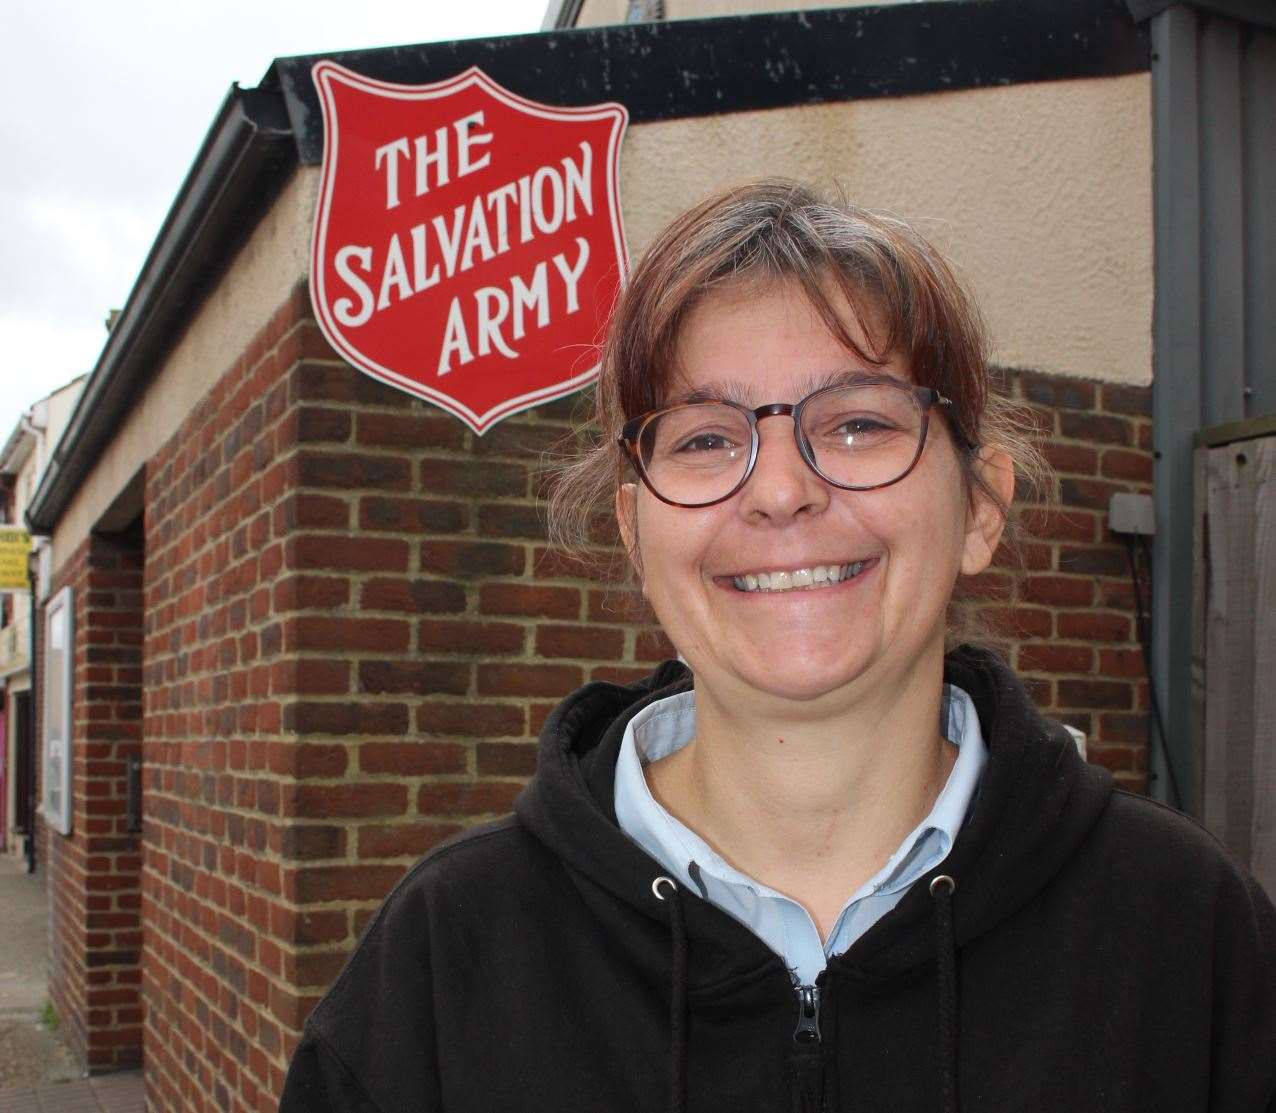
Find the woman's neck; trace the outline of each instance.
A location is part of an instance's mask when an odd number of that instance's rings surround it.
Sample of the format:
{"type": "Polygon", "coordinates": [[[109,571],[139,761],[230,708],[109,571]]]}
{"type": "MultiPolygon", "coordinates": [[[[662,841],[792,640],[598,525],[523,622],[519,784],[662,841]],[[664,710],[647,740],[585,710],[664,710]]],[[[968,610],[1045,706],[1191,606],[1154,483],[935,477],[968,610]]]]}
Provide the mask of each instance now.
{"type": "Polygon", "coordinates": [[[739,701],[723,702],[699,682],[696,689],[697,735],[686,747],[647,768],[647,781],[658,802],[703,837],[734,868],[806,904],[824,935],[832,923],[824,923],[857,887],[879,870],[910,830],[926,816],[950,773],[957,752],[938,732],[942,683],[942,655],[930,667],[916,668],[902,685],[881,686],[853,696],[824,716],[796,720],[777,705],[768,716],[766,700],[744,710],[739,701]]]}

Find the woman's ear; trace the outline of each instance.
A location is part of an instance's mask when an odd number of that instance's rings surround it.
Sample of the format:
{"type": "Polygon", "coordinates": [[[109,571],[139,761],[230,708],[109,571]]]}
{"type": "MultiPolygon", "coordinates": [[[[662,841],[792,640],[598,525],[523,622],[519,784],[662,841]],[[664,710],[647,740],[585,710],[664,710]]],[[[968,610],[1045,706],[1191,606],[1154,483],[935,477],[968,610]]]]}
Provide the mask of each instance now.
{"type": "Polygon", "coordinates": [[[1015,483],[1014,465],[1008,453],[984,449],[972,465],[985,486],[995,494],[995,501],[980,484],[973,484],[967,513],[965,541],[960,571],[966,575],[974,575],[984,570],[991,562],[1006,526],[1006,510],[1012,501],[1015,483]]]}
{"type": "Polygon", "coordinates": [[[628,482],[620,485],[617,490],[615,500],[615,512],[625,550],[641,584],[642,575],[637,532],[637,483],[628,482]]]}

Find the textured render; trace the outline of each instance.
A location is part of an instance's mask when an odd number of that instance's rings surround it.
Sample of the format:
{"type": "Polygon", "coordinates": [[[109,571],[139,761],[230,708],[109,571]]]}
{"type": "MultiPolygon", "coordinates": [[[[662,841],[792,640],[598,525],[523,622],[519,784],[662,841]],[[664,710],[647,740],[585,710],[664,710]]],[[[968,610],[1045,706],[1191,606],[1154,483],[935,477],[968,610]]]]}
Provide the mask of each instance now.
{"type": "MultiPolygon", "coordinates": [[[[911,0],[675,0],[665,0],[665,14],[667,19],[701,18],[816,9],[814,8],[873,6],[911,2],[911,0]]],[[[625,21],[630,0],[585,0],[575,26],[582,28],[621,23],[625,21]]]]}
{"type": "Polygon", "coordinates": [[[301,167],[236,256],[225,275],[205,301],[84,482],[58,524],[53,537],[52,568],[59,569],[140,467],[169,439],[218,375],[234,362],[273,311],[308,272],[311,228],[320,167],[301,167]]]}
{"type": "Polygon", "coordinates": [[[956,263],[973,285],[993,332],[996,361],[1007,366],[1130,384],[1151,381],[1152,220],[1149,76],[1066,81],[735,114],[631,126],[622,156],[622,195],[630,252],[637,255],[662,224],[693,200],[716,188],[763,174],[782,173],[825,185],[838,184],[859,203],[892,210],[919,225],[956,263]]]}

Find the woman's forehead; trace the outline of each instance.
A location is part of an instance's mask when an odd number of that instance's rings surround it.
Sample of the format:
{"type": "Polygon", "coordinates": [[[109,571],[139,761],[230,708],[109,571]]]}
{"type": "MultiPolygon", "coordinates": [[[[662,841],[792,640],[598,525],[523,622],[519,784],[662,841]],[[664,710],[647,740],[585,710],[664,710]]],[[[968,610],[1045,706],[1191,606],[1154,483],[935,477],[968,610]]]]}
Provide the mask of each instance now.
{"type": "Polygon", "coordinates": [[[705,381],[692,381],[685,373],[675,372],[669,384],[669,390],[663,404],[667,405],[684,402],[727,401],[753,408],[774,402],[795,403],[805,396],[827,387],[852,384],[861,380],[888,377],[904,383],[910,382],[909,376],[900,373],[899,368],[860,366],[848,352],[848,365],[822,370],[815,370],[797,374],[785,383],[793,397],[784,398],[762,397],[773,380],[768,377],[765,384],[754,377],[725,375],[705,381]]]}

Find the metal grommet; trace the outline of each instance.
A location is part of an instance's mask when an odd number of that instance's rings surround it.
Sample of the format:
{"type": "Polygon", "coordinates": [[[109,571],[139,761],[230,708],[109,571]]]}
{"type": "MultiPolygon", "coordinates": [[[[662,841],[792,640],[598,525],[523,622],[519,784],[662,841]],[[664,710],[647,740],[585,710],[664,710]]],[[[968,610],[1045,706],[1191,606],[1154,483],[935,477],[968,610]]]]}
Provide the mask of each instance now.
{"type": "Polygon", "coordinates": [[[941,874],[934,877],[930,883],[929,890],[932,896],[935,896],[937,888],[946,887],[950,895],[954,892],[957,886],[955,880],[950,876],[941,874]]]}
{"type": "Polygon", "coordinates": [[[660,888],[661,883],[664,882],[670,886],[671,891],[676,889],[676,884],[673,879],[666,876],[660,876],[653,880],[651,888],[656,898],[663,901],[667,898],[661,893],[660,888]]]}

